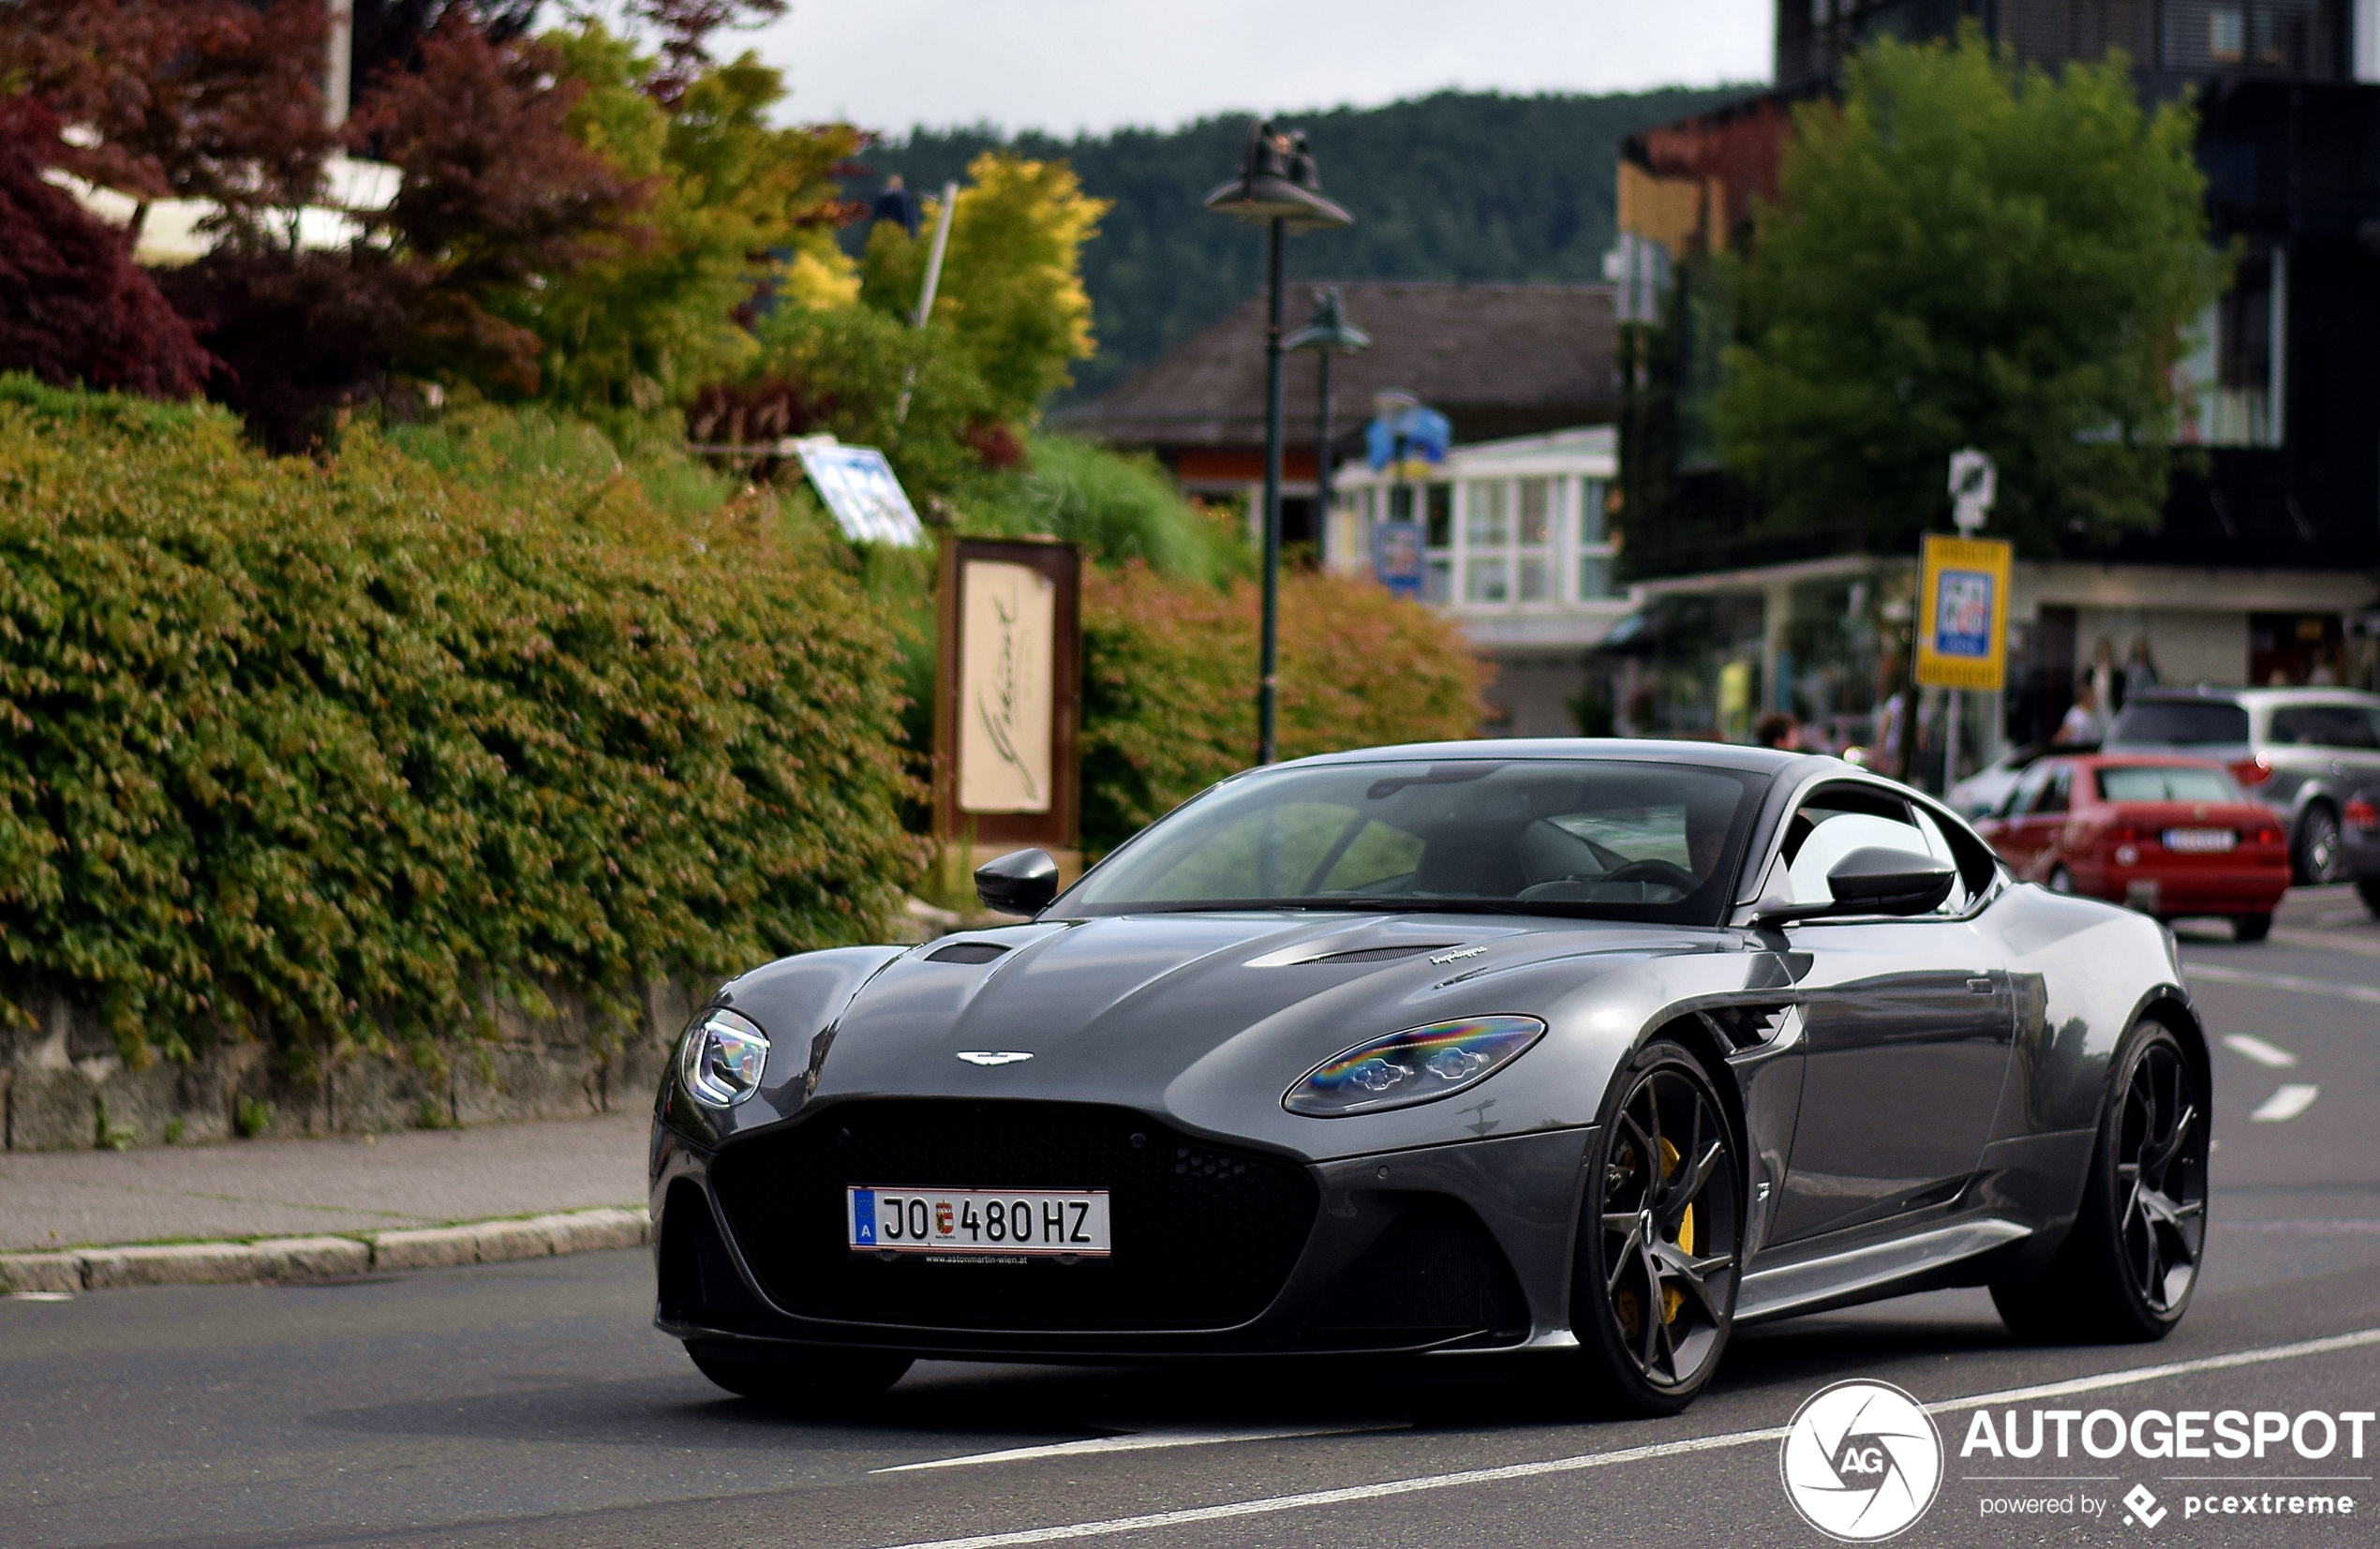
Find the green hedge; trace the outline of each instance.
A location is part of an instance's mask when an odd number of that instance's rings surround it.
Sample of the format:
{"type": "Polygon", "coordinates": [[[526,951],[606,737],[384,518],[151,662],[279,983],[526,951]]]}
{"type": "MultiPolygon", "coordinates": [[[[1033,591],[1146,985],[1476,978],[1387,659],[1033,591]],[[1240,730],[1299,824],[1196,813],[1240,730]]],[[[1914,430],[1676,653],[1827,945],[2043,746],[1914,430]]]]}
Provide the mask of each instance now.
{"type": "Polygon", "coordinates": [[[537,1006],[552,986],[623,1009],[656,977],[732,970],[785,951],[878,936],[920,857],[901,829],[892,643],[830,547],[801,539],[753,500],[664,518],[632,476],[553,473],[490,483],[453,477],[355,431],[332,465],[258,455],[219,411],[51,391],[16,377],[0,387],[0,968],[16,1001],[54,990],[100,1011],[134,1063],[250,1033],[270,1037],[303,1065],[349,1046],[405,1046],[436,1062],[442,1034],[489,1025],[498,996],[537,1006]]]}
{"type": "MultiPolygon", "coordinates": [[[[1082,746],[1083,843],[1093,856],[1105,853],[1208,785],[1254,763],[1260,593],[1255,582],[1239,578],[1225,588],[1164,577],[1136,563],[1114,569],[1086,569],[1083,603],[1086,670],[1082,746]]],[[[1376,745],[1475,737],[1486,712],[1481,693],[1493,672],[1473,651],[1456,622],[1418,603],[1397,599],[1370,580],[1292,568],[1282,575],[1277,742],[1283,759],[1376,745]]]]}

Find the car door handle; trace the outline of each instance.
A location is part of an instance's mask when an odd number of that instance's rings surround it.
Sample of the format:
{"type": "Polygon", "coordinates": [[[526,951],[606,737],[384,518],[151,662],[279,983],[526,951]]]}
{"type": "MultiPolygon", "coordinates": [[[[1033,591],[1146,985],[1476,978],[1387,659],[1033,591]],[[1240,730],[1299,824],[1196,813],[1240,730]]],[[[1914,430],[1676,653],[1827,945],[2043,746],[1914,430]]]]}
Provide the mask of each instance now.
{"type": "Polygon", "coordinates": [[[1995,992],[1996,987],[1994,980],[1987,976],[1971,976],[1966,979],[1966,987],[1971,993],[1990,995],[1995,992]]]}

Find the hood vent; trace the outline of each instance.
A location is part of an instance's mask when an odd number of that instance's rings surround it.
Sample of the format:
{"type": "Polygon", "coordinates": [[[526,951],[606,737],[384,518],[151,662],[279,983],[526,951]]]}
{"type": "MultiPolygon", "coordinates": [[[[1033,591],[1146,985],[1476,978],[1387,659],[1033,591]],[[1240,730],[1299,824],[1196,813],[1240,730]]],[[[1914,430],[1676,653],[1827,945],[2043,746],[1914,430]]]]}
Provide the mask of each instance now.
{"type": "Polygon", "coordinates": [[[933,963],[983,964],[1004,955],[1010,948],[988,942],[959,942],[943,947],[928,955],[926,961],[933,963]]]}
{"type": "Polygon", "coordinates": [[[1443,943],[1431,943],[1381,946],[1330,954],[1305,961],[1312,963],[1348,964],[1390,961],[1412,956],[1442,951],[1456,944],[1443,943]]]}

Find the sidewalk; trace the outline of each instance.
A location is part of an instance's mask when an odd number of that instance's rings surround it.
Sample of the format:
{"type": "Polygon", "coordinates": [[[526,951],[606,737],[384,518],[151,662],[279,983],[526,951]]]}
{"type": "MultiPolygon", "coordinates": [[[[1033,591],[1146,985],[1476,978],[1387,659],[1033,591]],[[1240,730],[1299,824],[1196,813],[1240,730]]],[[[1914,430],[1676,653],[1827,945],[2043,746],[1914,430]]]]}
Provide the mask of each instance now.
{"type": "Polygon", "coordinates": [[[467,1129],[308,1139],[231,1141],[201,1146],[0,1154],[0,1252],[45,1252],[87,1245],[367,1233],[608,1207],[644,1208],[649,1113],[641,1106],[632,1111],[583,1119],[497,1124],[467,1129]]]}

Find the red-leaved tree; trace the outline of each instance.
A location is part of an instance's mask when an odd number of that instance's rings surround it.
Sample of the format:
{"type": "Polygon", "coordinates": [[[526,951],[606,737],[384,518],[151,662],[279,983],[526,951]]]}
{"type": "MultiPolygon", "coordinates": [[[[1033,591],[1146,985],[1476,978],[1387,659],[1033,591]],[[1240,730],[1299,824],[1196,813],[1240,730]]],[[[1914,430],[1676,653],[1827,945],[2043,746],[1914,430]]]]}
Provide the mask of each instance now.
{"type": "Polygon", "coordinates": [[[213,362],[184,321],[130,258],[128,236],[90,214],[41,174],[67,157],[57,118],[31,97],[0,97],[0,371],[27,371],[55,386],[81,384],[157,396],[185,397],[200,390],[213,362]]]}
{"type": "Polygon", "coordinates": [[[388,208],[365,217],[405,262],[427,267],[402,365],[420,374],[461,376],[527,393],[538,387],[538,336],[498,316],[502,298],[590,257],[607,241],[632,239],[621,219],[640,203],[645,190],[573,135],[566,119],[585,84],[562,76],[557,51],[526,39],[499,40],[450,10],[422,45],[419,70],[388,70],[372,83],[357,109],[350,130],[404,174],[400,191],[388,208]]]}
{"type": "Polygon", "coordinates": [[[97,139],[97,144],[71,150],[63,164],[95,181],[143,198],[173,197],[213,201],[234,221],[305,202],[319,188],[322,161],[338,143],[338,131],[326,124],[320,80],[327,37],[322,0],[14,0],[0,7],[0,75],[97,139]]]}

